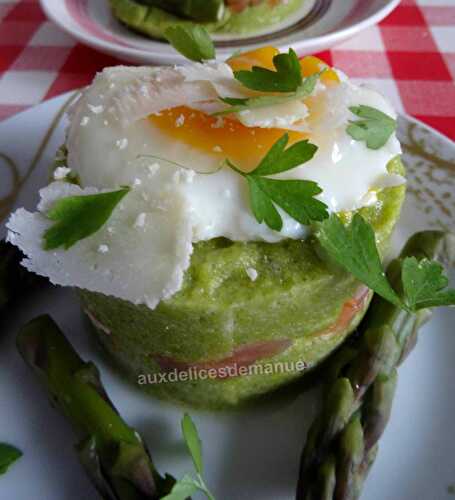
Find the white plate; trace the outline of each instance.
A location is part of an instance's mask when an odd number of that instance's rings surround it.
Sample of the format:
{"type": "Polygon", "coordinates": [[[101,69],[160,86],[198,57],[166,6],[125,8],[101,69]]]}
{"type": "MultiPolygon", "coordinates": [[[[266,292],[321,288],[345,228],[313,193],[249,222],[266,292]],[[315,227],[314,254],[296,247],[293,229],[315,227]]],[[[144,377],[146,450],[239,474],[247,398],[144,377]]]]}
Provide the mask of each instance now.
{"type": "MultiPolygon", "coordinates": [[[[398,5],[399,0],[307,0],[296,15],[265,33],[248,38],[240,37],[228,39],[218,36],[217,56],[223,61],[238,48],[247,49],[267,44],[276,46],[282,50],[292,47],[302,55],[321,51],[341,42],[383,19],[398,5]]],[[[63,29],[80,41],[92,47],[125,60],[137,63],[174,64],[184,61],[183,57],[178,54],[166,43],[149,39],[130,31],[118,22],[111,13],[107,0],[39,0],[48,17],[63,29]]]]}
{"type": "MultiPolygon", "coordinates": [[[[144,435],[159,469],[179,476],[192,468],[179,431],[181,409],[148,397],[121,379],[90,340],[77,300],[71,291],[54,287],[22,303],[2,329],[0,336],[0,440],[16,444],[25,454],[0,481],[0,499],[13,500],[88,500],[96,497],[73,452],[74,436],[61,415],[50,407],[44,391],[16,352],[14,338],[21,324],[38,314],[48,312],[55,318],[82,356],[97,363],[108,391],[123,417],[144,435]]],[[[399,385],[391,421],[381,442],[380,452],[366,485],[362,498],[366,500],[450,500],[447,487],[455,482],[455,436],[453,382],[455,375],[455,311],[446,309],[437,312],[429,325],[424,328],[416,349],[400,370],[399,385]]],[[[313,399],[309,395],[231,414],[191,412],[202,434],[208,482],[219,500],[292,500],[296,481],[299,456],[313,408],[313,399]]],[[[441,210],[440,200],[453,212],[455,195],[453,169],[455,145],[437,133],[410,119],[401,119],[400,138],[406,145],[406,155],[411,191],[396,236],[396,244],[400,244],[411,232],[425,227],[454,226],[453,217],[441,210]]],[[[67,94],[0,123],[0,151],[16,161],[20,178],[27,177],[13,206],[35,207],[38,188],[46,184],[48,169],[56,149],[63,142],[64,124],[60,121],[34,168],[30,169],[31,162],[56,114],[67,99],[67,94]]],[[[11,176],[5,163],[0,162],[0,199],[4,201],[11,189],[11,176]]]]}

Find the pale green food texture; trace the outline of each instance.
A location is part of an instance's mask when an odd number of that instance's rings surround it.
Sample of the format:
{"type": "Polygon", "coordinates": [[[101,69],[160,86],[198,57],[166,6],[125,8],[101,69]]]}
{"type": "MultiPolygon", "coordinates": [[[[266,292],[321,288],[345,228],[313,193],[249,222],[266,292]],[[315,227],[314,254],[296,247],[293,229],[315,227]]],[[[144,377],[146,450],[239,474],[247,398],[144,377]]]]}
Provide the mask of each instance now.
{"type": "MultiPolygon", "coordinates": [[[[293,346],[274,358],[274,362],[304,360],[310,368],[318,363],[346,338],[363,316],[363,311],[356,316],[349,328],[335,334],[317,335],[337,321],[343,306],[355,293],[360,285],[352,276],[326,261],[318,244],[311,238],[305,241],[287,240],[273,244],[262,242],[234,242],[221,238],[195,244],[190,267],[186,273],[182,289],[171,298],[160,303],[155,310],[101,294],[84,291],[80,292],[84,304],[112,334],[98,332],[102,345],[136,382],[138,374],[152,374],[161,370],[152,357],[157,354],[185,362],[192,362],[222,359],[231,355],[234,348],[254,342],[281,339],[294,339],[293,346]],[[245,271],[248,266],[258,270],[258,279],[252,282],[245,271]]],[[[277,387],[301,375],[297,372],[283,374],[242,376],[230,379],[182,382],[142,386],[159,396],[198,406],[215,408],[235,405],[277,387]]],[[[405,186],[386,189],[379,194],[377,204],[359,211],[374,228],[380,251],[384,253],[404,199],[405,186]]],[[[389,171],[404,174],[404,169],[398,157],[389,164],[389,171]]],[[[351,214],[343,214],[344,219],[349,220],[351,214]]]]}
{"type": "MultiPolygon", "coordinates": [[[[225,15],[219,22],[207,23],[197,23],[204,26],[210,33],[234,33],[245,34],[257,31],[277,23],[293,13],[302,5],[305,0],[290,0],[286,3],[283,3],[271,9],[268,0],[257,6],[249,7],[240,13],[231,13],[230,9],[226,9],[225,15]]],[[[117,19],[134,30],[154,38],[164,38],[164,32],[168,27],[183,24],[194,24],[190,20],[185,20],[161,9],[140,4],[132,0],[109,0],[113,12],[117,19]]]]}
{"type": "Polygon", "coordinates": [[[246,34],[261,30],[280,22],[297,11],[303,4],[307,0],[290,0],[271,7],[269,0],[265,0],[259,5],[250,7],[239,13],[232,14],[228,21],[218,32],[246,34]]]}

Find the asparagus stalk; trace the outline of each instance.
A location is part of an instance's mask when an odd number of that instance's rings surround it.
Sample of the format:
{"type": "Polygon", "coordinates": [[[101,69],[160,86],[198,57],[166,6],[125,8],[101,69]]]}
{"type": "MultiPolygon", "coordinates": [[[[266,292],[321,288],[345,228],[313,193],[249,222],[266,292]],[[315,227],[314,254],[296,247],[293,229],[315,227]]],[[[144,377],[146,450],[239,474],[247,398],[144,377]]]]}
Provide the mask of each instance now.
{"type": "Polygon", "coordinates": [[[45,315],[32,320],[21,329],[17,339],[17,346],[23,358],[39,377],[46,388],[54,405],[66,416],[74,428],[80,440],[76,447],[80,461],[103,499],[112,500],[134,500],[159,499],[170,491],[175,481],[170,475],[163,477],[158,474],[151,457],[139,434],[124,422],[105,392],[96,366],[90,362],[84,362],[77,354],[53,320],[49,316],[45,315]]]}
{"type": "Polygon", "coordinates": [[[23,255],[16,247],[2,240],[0,242],[0,310],[12,302],[37,285],[45,281],[36,275],[28,272],[24,267],[20,265],[23,255]]]}
{"type": "MultiPolygon", "coordinates": [[[[431,314],[427,308],[414,313],[407,312],[376,295],[360,328],[361,334],[341,348],[339,352],[330,360],[327,368],[326,394],[321,414],[310,428],[302,455],[296,496],[297,500],[356,500],[359,496],[365,479],[377,453],[377,444],[389,420],[397,379],[397,368],[416,343],[418,330],[429,318],[431,314]]],[[[444,263],[452,256],[455,246],[451,236],[439,231],[423,231],[412,236],[398,257],[389,265],[387,273],[390,283],[401,296],[401,270],[403,259],[407,257],[426,258],[444,263]]]]}
{"type": "Polygon", "coordinates": [[[342,432],[339,439],[339,450],[337,475],[337,479],[335,489],[335,498],[343,498],[347,500],[355,500],[358,484],[358,472],[363,461],[365,452],[364,445],[364,435],[362,426],[360,416],[356,414],[349,422],[342,432]]]}
{"type": "Polygon", "coordinates": [[[158,7],[166,11],[181,17],[187,18],[199,22],[214,22],[219,21],[222,19],[225,12],[225,5],[223,0],[139,0],[140,3],[154,7],[158,7]]]}

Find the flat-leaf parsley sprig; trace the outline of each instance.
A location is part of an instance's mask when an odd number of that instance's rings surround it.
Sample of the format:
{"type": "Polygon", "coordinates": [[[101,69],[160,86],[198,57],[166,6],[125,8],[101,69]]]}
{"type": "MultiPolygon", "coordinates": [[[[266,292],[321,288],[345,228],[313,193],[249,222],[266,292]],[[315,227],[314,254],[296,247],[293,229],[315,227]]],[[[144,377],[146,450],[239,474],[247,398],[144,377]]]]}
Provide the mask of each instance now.
{"type": "Polygon", "coordinates": [[[234,77],[246,87],[252,90],[267,92],[294,92],[301,86],[303,79],[299,58],[293,49],[289,49],[289,53],[281,53],[274,56],[273,61],[275,71],[258,66],[253,66],[251,70],[240,70],[234,72],[234,77]]]}
{"type": "MultiPolygon", "coordinates": [[[[215,116],[219,116],[247,110],[261,108],[280,104],[290,101],[301,99],[312,94],[319,78],[325,70],[303,79],[299,58],[294,51],[290,48],[288,53],[277,54],[273,59],[275,71],[254,65],[251,70],[240,70],[234,72],[234,77],[248,89],[264,92],[285,93],[281,95],[261,95],[248,98],[220,97],[221,101],[231,106],[227,109],[212,114],[215,116]]],[[[209,34],[202,26],[182,25],[168,27],[164,35],[172,46],[189,60],[200,62],[215,58],[215,48],[209,34]]]]}
{"type": "Polygon", "coordinates": [[[409,257],[403,261],[402,278],[405,298],[407,307],[412,310],[419,310],[425,308],[440,306],[447,306],[455,304],[455,289],[446,289],[449,283],[448,279],[444,274],[444,267],[439,263],[425,258],[419,261],[415,258],[409,257]]]}
{"type": "Polygon", "coordinates": [[[122,187],[120,190],[89,195],[80,195],[65,197],[56,201],[46,215],[51,220],[56,222],[50,228],[46,230],[43,237],[45,250],[51,250],[62,246],[67,250],[79,241],[97,232],[107,221],[117,205],[129,191],[130,187],[122,187]]]}
{"type": "Polygon", "coordinates": [[[414,257],[407,257],[403,259],[401,277],[402,291],[398,292],[392,287],[383,269],[375,240],[375,234],[371,225],[359,214],[355,214],[350,225],[346,227],[341,221],[335,214],[321,223],[318,233],[318,238],[322,246],[336,262],[379,295],[393,304],[409,312],[413,312],[430,307],[455,305],[455,289],[446,289],[448,285],[448,279],[443,273],[443,266],[437,262],[424,258],[419,261],[414,257]]]}
{"type": "Polygon", "coordinates": [[[181,54],[188,59],[197,62],[201,62],[215,58],[215,48],[208,32],[203,26],[195,24],[187,24],[185,25],[176,25],[168,27],[165,31],[164,35],[171,45],[181,54]]]}
{"type": "Polygon", "coordinates": [[[202,447],[200,438],[196,427],[193,421],[189,415],[185,413],[181,423],[182,431],[186,444],[192,458],[196,474],[196,478],[189,474],[185,474],[182,478],[175,483],[170,493],[161,500],[185,500],[198,491],[204,493],[208,500],[215,500],[208,488],[202,476],[203,472],[202,447]]]}
{"type": "Polygon", "coordinates": [[[312,94],[316,86],[316,84],[322,73],[323,72],[312,75],[304,79],[297,89],[292,94],[268,95],[263,95],[247,98],[241,98],[221,97],[220,100],[226,104],[230,104],[230,108],[214,113],[213,116],[219,116],[232,113],[236,113],[247,110],[260,108],[277,105],[307,97],[312,94]]]}
{"type": "Polygon", "coordinates": [[[260,223],[264,222],[273,230],[280,231],[283,225],[283,221],[275,205],[279,207],[300,223],[307,225],[315,221],[321,221],[328,217],[327,205],[314,197],[323,192],[316,182],[305,180],[294,179],[288,180],[274,179],[267,176],[287,171],[296,167],[312,159],[318,148],[307,140],[299,141],[286,149],[290,137],[286,132],[271,148],[254,170],[250,172],[244,172],[227,159],[226,163],[233,170],[245,178],[248,182],[251,208],[256,220],[260,223]]]}
{"type": "Polygon", "coordinates": [[[396,129],[396,120],[376,108],[364,105],[350,107],[349,109],[352,113],[360,118],[360,120],[350,120],[349,125],[346,132],[357,141],[364,141],[369,149],[377,150],[384,146],[396,129]]]}

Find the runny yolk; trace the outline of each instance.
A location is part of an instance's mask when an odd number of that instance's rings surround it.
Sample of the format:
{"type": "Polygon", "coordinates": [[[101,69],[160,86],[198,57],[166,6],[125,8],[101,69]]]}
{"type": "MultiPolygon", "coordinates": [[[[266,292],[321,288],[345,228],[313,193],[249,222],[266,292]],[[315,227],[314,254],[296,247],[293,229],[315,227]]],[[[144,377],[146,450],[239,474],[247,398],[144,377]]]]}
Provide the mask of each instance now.
{"type": "MultiPolygon", "coordinates": [[[[286,131],[282,129],[271,129],[246,127],[236,120],[225,117],[217,118],[184,106],[163,110],[159,115],[150,115],[149,120],[162,131],[177,140],[206,153],[219,157],[220,161],[227,158],[236,163],[239,168],[248,171],[255,167],[271,147],[286,131]]],[[[240,54],[231,58],[227,62],[234,71],[249,70],[254,66],[260,66],[274,71],[273,58],[280,52],[275,48],[269,46],[240,54]]],[[[327,85],[339,83],[338,74],[319,58],[312,56],[305,56],[300,62],[303,78],[321,71],[325,67],[326,71],[321,75],[321,81],[327,85]]],[[[305,134],[293,131],[287,131],[289,135],[289,145],[308,137],[305,134]]]]}
{"type": "MultiPolygon", "coordinates": [[[[157,115],[150,115],[149,120],[162,131],[175,139],[199,150],[218,157],[221,161],[228,158],[243,170],[248,171],[255,167],[272,146],[286,131],[282,129],[273,128],[267,129],[246,127],[236,120],[223,117],[213,117],[201,112],[184,106],[180,106],[162,111],[157,115]]],[[[306,138],[304,134],[289,130],[289,145],[306,138]]]]}
{"type": "Polygon", "coordinates": [[[244,52],[232,57],[226,61],[233,71],[250,70],[253,66],[257,66],[272,70],[276,70],[273,64],[273,58],[279,54],[279,50],[270,46],[266,46],[255,50],[244,52]]]}
{"type": "Polygon", "coordinates": [[[318,58],[314,56],[305,56],[300,60],[300,64],[303,77],[307,77],[319,72],[325,68],[325,72],[321,75],[321,82],[327,85],[334,84],[338,84],[340,81],[338,76],[336,72],[328,66],[325,62],[318,58]]]}
{"type": "MultiPolygon", "coordinates": [[[[259,66],[271,70],[275,70],[273,59],[279,52],[276,48],[268,46],[251,51],[245,52],[231,58],[226,61],[230,66],[233,71],[246,70],[251,70],[253,66],[259,66]]],[[[321,76],[322,83],[327,84],[335,84],[340,82],[339,78],[336,72],[322,60],[314,56],[306,56],[299,60],[303,77],[307,77],[319,72],[324,69],[326,70],[321,76]]]]}

